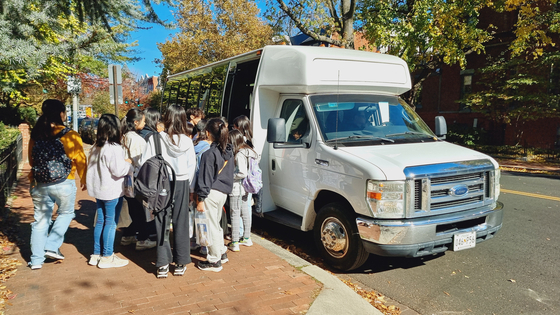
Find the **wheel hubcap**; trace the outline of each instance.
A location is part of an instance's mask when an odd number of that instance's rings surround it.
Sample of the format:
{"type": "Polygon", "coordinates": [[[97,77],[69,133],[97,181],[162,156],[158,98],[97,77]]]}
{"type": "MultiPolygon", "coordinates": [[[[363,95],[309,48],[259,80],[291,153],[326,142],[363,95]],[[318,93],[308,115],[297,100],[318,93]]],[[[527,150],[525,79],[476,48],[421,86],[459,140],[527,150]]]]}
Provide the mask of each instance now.
{"type": "Polygon", "coordinates": [[[333,217],[329,217],[323,221],[321,229],[321,237],[322,243],[327,252],[332,256],[338,258],[343,257],[347,253],[348,249],[348,235],[346,230],[344,226],[338,219],[333,217]]]}

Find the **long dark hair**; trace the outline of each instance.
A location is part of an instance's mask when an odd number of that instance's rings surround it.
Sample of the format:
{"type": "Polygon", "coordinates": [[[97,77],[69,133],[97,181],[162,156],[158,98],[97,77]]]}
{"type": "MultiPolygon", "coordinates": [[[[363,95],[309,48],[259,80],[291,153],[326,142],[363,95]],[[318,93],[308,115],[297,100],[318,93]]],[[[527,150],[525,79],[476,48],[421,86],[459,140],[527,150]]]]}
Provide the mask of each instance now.
{"type": "Polygon", "coordinates": [[[57,125],[65,125],[62,119],[61,114],[66,112],[66,107],[61,101],[54,99],[48,99],[43,102],[42,107],[42,114],[37,121],[33,129],[32,129],[30,137],[34,140],[44,140],[52,136],[53,129],[52,124],[57,125]]]}
{"type": "Polygon", "coordinates": [[[153,131],[157,131],[157,124],[160,122],[161,118],[161,113],[156,109],[152,108],[148,108],[144,110],[145,118],[145,126],[153,130],[153,131]]]}
{"type": "Polygon", "coordinates": [[[233,124],[246,138],[248,144],[252,147],[253,136],[251,123],[248,117],[244,115],[243,115],[236,117],[233,122],[233,124]]]}
{"type": "Polygon", "coordinates": [[[121,132],[123,136],[124,135],[128,132],[132,131],[136,131],[136,127],[135,122],[141,122],[141,121],[145,114],[140,110],[136,108],[131,108],[127,113],[125,117],[123,118],[122,123],[122,128],[121,132]]]}
{"type": "Polygon", "coordinates": [[[228,137],[230,145],[231,143],[233,147],[233,154],[236,155],[241,149],[245,148],[250,149],[252,150],[250,146],[244,141],[243,135],[240,130],[235,129],[230,131],[229,132],[228,137]]]}
{"type": "Polygon", "coordinates": [[[222,120],[218,118],[214,118],[207,122],[205,129],[212,135],[213,141],[217,143],[219,150],[223,153],[225,152],[228,142],[228,132],[227,128],[222,120]]]}
{"type": "Polygon", "coordinates": [[[95,144],[98,147],[103,147],[107,142],[111,144],[121,144],[121,129],[120,122],[117,116],[113,114],[103,114],[99,120],[97,132],[97,136],[95,144]]]}
{"type": "Polygon", "coordinates": [[[174,141],[173,136],[183,134],[188,136],[189,133],[186,127],[187,120],[187,116],[184,107],[173,105],[169,106],[163,117],[164,126],[164,130],[169,136],[173,144],[177,145],[174,141]]]}

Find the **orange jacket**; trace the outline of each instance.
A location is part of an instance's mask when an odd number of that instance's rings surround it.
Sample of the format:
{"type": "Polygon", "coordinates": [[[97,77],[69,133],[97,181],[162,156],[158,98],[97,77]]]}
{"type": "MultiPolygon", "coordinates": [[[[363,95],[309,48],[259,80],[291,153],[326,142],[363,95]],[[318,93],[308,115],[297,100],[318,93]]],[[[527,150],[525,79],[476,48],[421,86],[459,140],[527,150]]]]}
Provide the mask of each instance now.
{"type": "MultiPolygon", "coordinates": [[[[72,169],[67,179],[75,179],[76,170],[80,178],[81,186],[86,184],[87,159],[84,152],[82,139],[76,131],[71,130],[63,136],[60,139],[63,144],[66,154],[72,162],[72,169]]],[[[29,166],[33,166],[32,151],[35,141],[30,138],[28,149],[29,166]]],[[[64,129],[66,126],[57,126],[53,128],[53,135],[55,135],[64,129]]],[[[33,172],[29,172],[29,178],[32,183],[33,180],[33,172]]]]}

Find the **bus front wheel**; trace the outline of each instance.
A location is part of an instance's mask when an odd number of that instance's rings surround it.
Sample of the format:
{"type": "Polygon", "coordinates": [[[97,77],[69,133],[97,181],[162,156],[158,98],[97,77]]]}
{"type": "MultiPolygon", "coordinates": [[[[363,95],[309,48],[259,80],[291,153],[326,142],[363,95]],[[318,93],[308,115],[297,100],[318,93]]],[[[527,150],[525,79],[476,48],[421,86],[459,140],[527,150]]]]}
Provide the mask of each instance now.
{"type": "Polygon", "coordinates": [[[353,211],[341,203],[330,203],[321,208],[316,218],[314,226],[314,238],[319,251],[321,255],[327,263],[335,268],[346,271],[355,269],[364,264],[369,255],[364,247],[358,231],[354,217],[350,215],[353,211]]]}

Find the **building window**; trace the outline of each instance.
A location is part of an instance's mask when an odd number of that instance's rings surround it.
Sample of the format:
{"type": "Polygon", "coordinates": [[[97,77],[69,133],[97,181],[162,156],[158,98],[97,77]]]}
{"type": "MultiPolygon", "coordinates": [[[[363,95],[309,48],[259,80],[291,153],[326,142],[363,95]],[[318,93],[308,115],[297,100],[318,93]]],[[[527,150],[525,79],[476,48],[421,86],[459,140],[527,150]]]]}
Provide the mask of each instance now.
{"type": "MultiPolygon", "coordinates": [[[[466,69],[468,70],[463,70],[460,72],[461,82],[460,98],[462,99],[467,95],[472,92],[472,86],[474,70],[472,69],[466,69]]],[[[460,111],[468,111],[468,108],[464,105],[466,104],[461,103],[460,107],[460,111]]]]}

